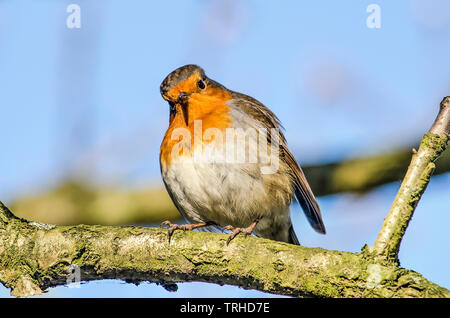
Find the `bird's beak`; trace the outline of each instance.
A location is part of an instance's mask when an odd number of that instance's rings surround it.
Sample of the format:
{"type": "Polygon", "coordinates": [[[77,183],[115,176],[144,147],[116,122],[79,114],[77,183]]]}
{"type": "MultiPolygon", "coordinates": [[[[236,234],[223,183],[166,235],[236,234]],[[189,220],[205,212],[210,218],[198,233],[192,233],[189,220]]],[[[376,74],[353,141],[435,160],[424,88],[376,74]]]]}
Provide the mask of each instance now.
{"type": "Polygon", "coordinates": [[[178,97],[178,99],[177,104],[180,105],[181,109],[182,109],[183,115],[186,125],[187,127],[188,125],[189,120],[188,115],[188,104],[189,94],[184,92],[181,92],[178,97]]]}
{"type": "Polygon", "coordinates": [[[188,104],[186,103],[180,105],[182,109],[184,119],[185,119],[186,126],[188,126],[188,104]]]}
{"type": "Polygon", "coordinates": [[[175,114],[178,110],[180,107],[183,114],[183,117],[187,127],[188,125],[189,120],[188,115],[188,104],[189,94],[184,92],[181,92],[178,97],[178,99],[174,101],[172,98],[165,94],[162,94],[163,99],[164,99],[169,103],[170,107],[170,114],[171,116],[175,114]]]}
{"type": "Polygon", "coordinates": [[[178,102],[179,104],[183,104],[186,103],[189,98],[189,94],[185,92],[180,92],[178,96],[178,102]]]}

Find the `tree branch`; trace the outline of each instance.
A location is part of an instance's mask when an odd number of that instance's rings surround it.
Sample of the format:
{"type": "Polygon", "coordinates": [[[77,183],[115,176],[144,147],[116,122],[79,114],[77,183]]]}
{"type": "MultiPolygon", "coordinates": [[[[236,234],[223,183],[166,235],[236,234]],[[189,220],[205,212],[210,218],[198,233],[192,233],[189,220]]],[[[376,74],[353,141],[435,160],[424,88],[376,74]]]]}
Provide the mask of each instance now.
{"type": "Polygon", "coordinates": [[[66,284],[69,270],[73,264],[79,267],[82,281],[113,278],[133,282],[150,281],[166,285],[172,283],[190,281],[201,281],[235,285],[273,293],[296,296],[341,297],[450,297],[450,292],[446,289],[428,281],[419,274],[399,267],[396,261],[400,243],[416,206],[428,183],[435,166],[434,162],[446,147],[450,130],[450,96],[441,102],[439,115],[428,133],[424,136],[419,149],[414,155],[396,198],[385,221],[373,248],[364,247],[361,253],[353,253],[303,247],[254,237],[236,238],[229,247],[225,244],[227,236],[223,234],[191,232],[177,232],[172,239],[172,244],[168,244],[166,230],[151,228],[102,226],[98,225],[57,226],[31,222],[15,217],[0,201],[0,282],[12,289],[12,295],[23,296],[37,294],[49,287],[66,284]]]}
{"type": "Polygon", "coordinates": [[[66,284],[72,264],[80,267],[81,280],[119,279],[129,282],[149,281],[165,285],[178,282],[199,281],[240,286],[272,293],[295,296],[342,297],[450,297],[449,291],[427,280],[417,273],[397,267],[393,264],[375,260],[365,249],[361,254],[303,247],[254,237],[238,237],[227,247],[225,243],[227,235],[223,234],[196,232],[176,232],[169,246],[167,239],[167,230],[157,228],[95,226],[54,226],[35,223],[14,217],[7,208],[0,204],[0,280],[16,297],[38,294],[49,287],[66,284]]]}
{"type": "Polygon", "coordinates": [[[441,103],[439,113],[435,121],[429,131],[423,138],[419,150],[413,156],[407,172],[389,212],[385,219],[377,239],[374,245],[374,249],[377,254],[382,257],[389,260],[396,260],[399,252],[400,244],[407,227],[417,205],[429,182],[431,176],[435,168],[435,161],[446,148],[450,131],[450,97],[445,97],[441,103]]]}

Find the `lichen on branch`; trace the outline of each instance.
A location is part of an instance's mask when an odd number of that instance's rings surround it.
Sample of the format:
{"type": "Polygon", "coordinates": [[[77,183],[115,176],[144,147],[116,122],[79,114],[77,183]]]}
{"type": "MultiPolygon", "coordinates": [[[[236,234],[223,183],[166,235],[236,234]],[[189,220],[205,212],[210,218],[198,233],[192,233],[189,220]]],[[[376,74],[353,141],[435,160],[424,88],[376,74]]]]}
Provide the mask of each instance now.
{"type": "Polygon", "coordinates": [[[66,284],[72,266],[78,266],[82,281],[105,279],[118,279],[136,283],[147,281],[166,285],[172,283],[195,281],[234,285],[282,295],[328,297],[450,297],[449,291],[427,280],[417,273],[378,261],[365,250],[361,254],[303,247],[254,237],[238,237],[229,246],[225,245],[227,234],[176,231],[169,246],[166,229],[128,226],[120,227],[92,225],[54,226],[30,222],[15,217],[0,203],[0,282],[12,290],[14,296],[25,296],[38,294],[53,286],[66,284]]]}

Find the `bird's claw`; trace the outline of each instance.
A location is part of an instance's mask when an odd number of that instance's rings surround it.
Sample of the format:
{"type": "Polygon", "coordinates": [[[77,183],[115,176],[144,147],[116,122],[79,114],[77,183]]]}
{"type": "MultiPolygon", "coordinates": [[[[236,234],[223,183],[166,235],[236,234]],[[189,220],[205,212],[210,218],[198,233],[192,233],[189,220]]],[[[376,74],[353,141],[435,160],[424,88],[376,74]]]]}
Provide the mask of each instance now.
{"type": "Polygon", "coordinates": [[[193,230],[197,228],[203,227],[209,225],[209,223],[207,222],[203,223],[191,224],[184,224],[180,225],[171,223],[169,220],[167,220],[163,222],[162,221],[161,226],[165,225],[169,227],[168,230],[168,239],[169,245],[172,236],[175,230],[179,230],[179,229],[184,231],[189,230],[189,231],[193,230]]]}
{"type": "Polygon", "coordinates": [[[223,228],[222,229],[222,233],[226,230],[230,230],[231,231],[235,228],[233,226],[229,225],[228,225],[223,228]]]}
{"type": "Polygon", "coordinates": [[[186,228],[181,225],[171,223],[169,220],[167,220],[163,222],[162,221],[161,226],[165,225],[168,226],[168,233],[167,231],[168,241],[170,245],[171,238],[175,230],[180,229],[186,230],[186,228]]]}
{"type": "Polygon", "coordinates": [[[229,236],[226,242],[227,247],[229,244],[238,234],[243,233],[245,237],[253,233],[253,229],[252,227],[244,228],[240,228],[238,227],[236,228],[230,225],[229,225],[225,227],[224,227],[222,231],[227,230],[233,231],[232,232],[229,236]]]}

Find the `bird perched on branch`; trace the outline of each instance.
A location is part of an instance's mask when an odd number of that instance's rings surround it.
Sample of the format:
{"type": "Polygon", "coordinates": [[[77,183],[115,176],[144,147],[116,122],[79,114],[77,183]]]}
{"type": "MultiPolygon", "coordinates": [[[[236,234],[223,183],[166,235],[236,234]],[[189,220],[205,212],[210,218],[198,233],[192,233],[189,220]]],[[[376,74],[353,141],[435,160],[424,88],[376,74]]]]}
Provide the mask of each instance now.
{"type": "Polygon", "coordinates": [[[308,183],[300,167],[289,150],[281,130],[281,125],[275,114],[260,102],[249,96],[229,90],[217,82],[207,77],[203,69],[195,65],[186,65],[175,70],[166,77],[160,87],[161,96],[170,104],[170,115],[169,126],[160,147],[160,165],[162,177],[167,190],[178,210],[191,224],[178,225],[166,220],[163,224],[169,226],[168,234],[169,240],[176,229],[189,230],[204,228],[213,228],[231,231],[227,244],[240,233],[247,235],[253,234],[266,238],[295,244],[299,244],[290,219],[290,205],[295,198],[300,204],[310,224],[317,232],[325,234],[325,229],[318,204],[308,183]]]}

